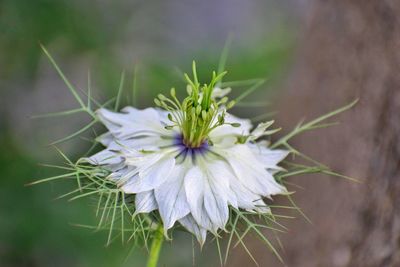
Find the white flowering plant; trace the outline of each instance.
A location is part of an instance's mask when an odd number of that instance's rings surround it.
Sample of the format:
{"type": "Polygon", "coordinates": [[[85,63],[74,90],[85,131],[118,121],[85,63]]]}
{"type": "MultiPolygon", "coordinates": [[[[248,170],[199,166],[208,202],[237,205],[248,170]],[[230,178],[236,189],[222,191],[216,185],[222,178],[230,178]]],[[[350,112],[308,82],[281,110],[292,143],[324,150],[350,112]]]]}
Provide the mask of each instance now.
{"type": "Polygon", "coordinates": [[[289,133],[272,142],[270,137],[280,129],[271,129],[274,121],[267,121],[254,126],[250,120],[237,117],[230,113],[231,108],[262,84],[262,79],[248,82],[223,82],[226,57],[225,52],[217,72],[212,72],[210,83],[203,84],[198,80],[196,66],[193,61],[191,76],[183,75],[187,84],[185,97],[179,97],[174,87],[167,96],[160,94],[155,99],[155,108],[139,109],[129,106],[119,109],[125,76],[122,75],[117,97],[103,105],[94,100],[88,87],[87,101],[83,100],[76,89],[67,79],[47,50],[43,47],[44,52],[81,107],[76,109],[45,115],[60,116],[83,113],[91,117],[91,122],[75,133],[53,143],[54,145],[80,135],[98,124],[105,126],[105,132],[93,138],[93,148],[101,146],[100,151],[81,157],[75,163],[59,150],[66,164],[58,167],[66,173],[34,182],[31,184],[68,179],[76,180],[76,189],[61,196],[74,200],[89,197],[97,201],[95,215],[99,218],[96,226],[81,225],[92,229],[108,231],[107,245],[117,238],[134,246],[143,246],[149,249],[148,267],[156,267],[163,240],[171,241],[175,229],[182,229],[193,235],[201,248],[209,235],[217,245],[222,266],[226,263],[231,247],[241,244],[257,265],[243,238],[249,234],[254,234],[283,262],[282,258],[266,233],[270,233],[278,238],[277,233],[287,231],[280,219],[292,217],[281,213],[276,210],[294,209],[303,214],[291,197],[294,192],[288,191],[288,177],[311,173],[322,173],[354,180],[349,177],[338,174],[298,151],[289,144],[290,139],[303,132],[333,125],[325,121],[353,106],[356,101],[307,123],[300,123],[289,133]],[[228,98],[231,87],[247,85],[248,89],[240,96],[232,100],[228,98]],[[274,195],[281,195],[289,199],[290,206],[273,205],[271,201],[274,195]],[[312,165],[296,164],[292,159],[296,156],[304,159],[312,165]],[[222,238],[226,239],[224,250],[220,244],[222,238]]]}

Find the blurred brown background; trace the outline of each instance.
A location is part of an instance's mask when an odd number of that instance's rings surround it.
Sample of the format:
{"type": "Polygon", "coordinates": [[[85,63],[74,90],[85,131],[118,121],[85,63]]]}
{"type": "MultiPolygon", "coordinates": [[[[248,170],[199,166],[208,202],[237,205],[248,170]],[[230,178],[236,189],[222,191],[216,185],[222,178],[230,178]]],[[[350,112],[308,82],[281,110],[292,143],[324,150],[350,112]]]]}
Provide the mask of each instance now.
{"type": "MultiPolygon", "coordinates": [[[[339,117],[342,125],[298,136],[292,143],[301,150],[339,172],[365,181],[360,185],[336,178],[313,175],[293,178],[293,182],[305,188],[294,195],[297,203],[312,220],[312,225],[301,218],[285,222],[291,232],[281,235],[284,250],[282,254],[287,266],[377,267],[400,266],[400,218],[399,214],[400,192],[399,170],[400,158],[400,20],[400,2],[395,0],[303,1],[186,1],[121,1],[117,3],[98,1],[2,0],[0,7],[0,266],[143,266],[146,251],[136,251],[132,254],[118,243],[104,249],[105,235],[71,227],[69,223],[94,221],[92,208],[83,202],[69,203],[51,200],[67,188],[56,184],[27,188],[22,185],[34,179],[50,175],[51,171],[38,166],[36,162],[58,163],[54,151],[45,145],[84,125],[88,120],[79,116],[67,119],[31,120],[30,115],[74,108],[76,103],[41,52],[38,43],[42,43],[49,49],[69,78],[80,88],[85,88],[88,69],[92,75],[96,97],[103,100],[113,96],[118,86],[120,71],[125,69],[129,77],[137,65],[139,90],[137,103],[140,108],[150,105],[155,94],[181,82],[176,69],[188,70],[192,59],[197,59],[202,77],[217,65],[220,52],[229,34],[233,34],[234,40],[227,66],[230,80],[269,77],[269,83],[254,95],[252,99],[265,99],[272,103],[267,109],[238,108],[235,113],[247,116],[278,109],[277,122],[288,131],[302,118],[313,118],[359,98],[357,106],[339,117]]],[[[182,233],[163,248],[161,266],[192,266],[191,239],[182,233]]],[[[250,236],[247,241],[261,266],[282,266],[266,248],[250,236]]],[[[195,255],[194,266],[220,266],[215,247],[210,244],[195,255]]],[[[252,262],[241,247],[232,250],[227,266],[253,266],[252,262]]],[[[60,147],[72,157],[80,155],[88,144],[83,140],[75,140],[60,147]]]]}

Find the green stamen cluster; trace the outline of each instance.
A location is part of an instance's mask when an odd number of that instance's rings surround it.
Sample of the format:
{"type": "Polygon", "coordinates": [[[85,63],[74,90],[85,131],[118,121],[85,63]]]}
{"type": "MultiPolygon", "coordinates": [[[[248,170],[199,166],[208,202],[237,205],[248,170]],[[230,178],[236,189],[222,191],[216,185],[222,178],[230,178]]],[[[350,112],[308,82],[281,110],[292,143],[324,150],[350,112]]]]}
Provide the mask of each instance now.
{"type": "Polygon", "coordinates": [[[209,133],[214,129],[224,124],[228,124],[234,127],[240,127],[239,123],[225,123],[225,110],[232,108],[235,104],[235,100],[228,103],[228,97],[225,96],[218,100],[213,97],[213,91],[217,83],[221,81],[226,72],[219,73],[213,72],[210,83],[201,85],[198,80],[195,61],[192,66],[193,76],[193,80],[186,74],[184,75],[187,82],[187,92],[188,96],[181,102],[177,99],[175,88],[171,88],[170,93],[171,99],[161,94],[155,99],[155,104],[170,112],[167,117],[174,124],[164,127],[167,129],[171,129],[176,126],[180,128],[183,138],[184,144],[188,147],[195,148],[200,147],[205,141],[212,143],[208,138],[209,133]],[[226,108],[221,109],[222,105],[226,108]]]}

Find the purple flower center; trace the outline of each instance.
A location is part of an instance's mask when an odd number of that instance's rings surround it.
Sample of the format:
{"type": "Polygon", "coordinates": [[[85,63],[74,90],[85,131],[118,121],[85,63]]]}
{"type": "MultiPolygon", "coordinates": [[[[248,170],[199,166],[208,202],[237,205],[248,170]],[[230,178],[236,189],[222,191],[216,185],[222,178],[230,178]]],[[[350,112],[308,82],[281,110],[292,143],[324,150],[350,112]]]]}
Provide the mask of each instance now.
{"type": "Polygon", "coordinates": [[[179,135],[175,137],[175,140],[174,145],[179,146],[177,147],[181,148],[181,152],[179,153],[178,157],[183,156],[183,158],[186,158],[188,156],[192,157],[194,159],[197,155],[201,155],[205,153],[209,148],[209,145],[207,141],[204,141],[200,146],[196,147],[190,147],[192,146],[186,144],[183,138],[183,135],[179,135]]]}

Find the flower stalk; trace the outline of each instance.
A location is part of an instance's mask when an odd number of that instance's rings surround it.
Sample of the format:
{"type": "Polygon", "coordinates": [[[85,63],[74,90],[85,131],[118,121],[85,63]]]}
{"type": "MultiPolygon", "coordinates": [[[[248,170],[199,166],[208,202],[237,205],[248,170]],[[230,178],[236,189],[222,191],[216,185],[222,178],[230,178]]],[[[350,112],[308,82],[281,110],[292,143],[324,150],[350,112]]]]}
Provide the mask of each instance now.
{"type": "Polygon", "coordinates": [[[164,240],[164,236],[163,227],[161,224],[155,231],[149,254],[149,257],[147,263],[147,267],[157,267],[159,256],[162,246],[164,240]]]}

